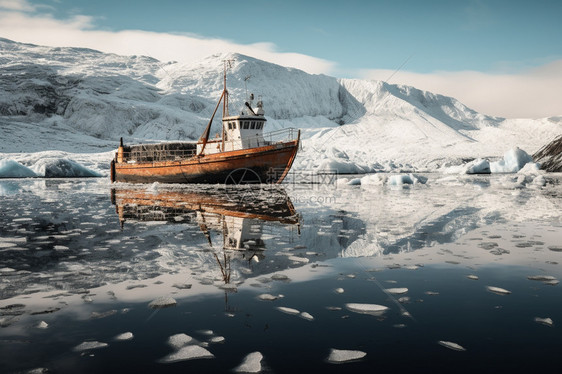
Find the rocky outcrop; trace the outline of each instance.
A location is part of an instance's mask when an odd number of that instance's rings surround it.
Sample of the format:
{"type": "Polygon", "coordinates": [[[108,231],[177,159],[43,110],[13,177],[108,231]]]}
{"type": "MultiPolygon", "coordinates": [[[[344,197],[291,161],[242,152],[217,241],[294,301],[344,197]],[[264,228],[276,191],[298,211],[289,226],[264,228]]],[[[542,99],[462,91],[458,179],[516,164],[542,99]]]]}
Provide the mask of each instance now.
{"type": "Polygon", "coordinates": [[[533,155],[534,162],[540,163],[541,169],[545,170],[549,172],[562,172],[562,134],[543,147],[533,155]]]}

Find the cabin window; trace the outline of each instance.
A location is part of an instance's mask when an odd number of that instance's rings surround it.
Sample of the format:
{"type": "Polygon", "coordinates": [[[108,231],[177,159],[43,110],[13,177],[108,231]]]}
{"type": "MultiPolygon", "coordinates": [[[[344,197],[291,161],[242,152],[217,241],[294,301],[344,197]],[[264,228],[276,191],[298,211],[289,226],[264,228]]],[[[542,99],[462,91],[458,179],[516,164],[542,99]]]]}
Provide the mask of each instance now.
{"type": "Polygon", "coordinates": [[[262,127],[262,123],[260,122],[258,122],[256,126],[256,129],[261,129],[262,127]]]}
{"type": "Polygon", "coordinates": [[[229,130],[232,129],[232,123],[230,122],[228,122],[228,128],[229,130]]]}
{"type": "Polygon", "coordinates": [[[251,122],[251,127],[249,128],[254,129],[255,129],[256,122],[254,121],[251,122]]]}
{"type": "Polygon", "coordinates": [[[238,123],[234,122],[233,123],[233,129],[236,129],[237,128],[236,124],[238,123]]]}
{"type": "Polygon", "coordinates": [[[249,123],[246,121],[243,122],[243,127],[244,129],[248,129],[249,127],[249,123]]]}

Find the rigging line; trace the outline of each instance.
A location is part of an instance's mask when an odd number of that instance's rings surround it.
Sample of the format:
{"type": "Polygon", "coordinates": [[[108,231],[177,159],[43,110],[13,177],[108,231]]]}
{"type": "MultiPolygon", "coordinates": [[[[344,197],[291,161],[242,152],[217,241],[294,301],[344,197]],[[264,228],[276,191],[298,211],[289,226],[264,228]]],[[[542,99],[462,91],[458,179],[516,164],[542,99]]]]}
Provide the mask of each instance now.
{"type": "Polygon", "coordinates": [[[393,76],[409,61],[414,54],[411,54],[394,72],[384,81],[388,83],[393,76]]]}

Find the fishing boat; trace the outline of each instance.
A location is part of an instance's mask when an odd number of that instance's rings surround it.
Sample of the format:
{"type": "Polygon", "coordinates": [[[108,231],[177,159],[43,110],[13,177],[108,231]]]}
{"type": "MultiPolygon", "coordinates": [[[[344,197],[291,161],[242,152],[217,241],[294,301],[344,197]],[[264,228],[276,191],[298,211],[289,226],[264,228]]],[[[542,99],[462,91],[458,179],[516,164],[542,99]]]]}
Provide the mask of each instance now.
{"type": "Polygon", "coordinates": [[[116,154],[110,165],[111,182],[146,183],[222,183],[229,184],[252,183],[265,183],[276,184],[281,183],[288,173],[297,154],[300,138],[300,130],[290,128],[264,134],[266,120],[262,101],[258,100],[254,107],[252,93],[241,110],[235,115],[229,114],[229,95],[226,84],[227,71],[232,61],[228,60],[224,64],[223,90],[212,115],[203,133],[197,142],[183,142],[131,145],[124,145],[122,137],[116,154]],[[212,122],[222,101],[222,129],[216,138],[209,139],[212,122]]]}

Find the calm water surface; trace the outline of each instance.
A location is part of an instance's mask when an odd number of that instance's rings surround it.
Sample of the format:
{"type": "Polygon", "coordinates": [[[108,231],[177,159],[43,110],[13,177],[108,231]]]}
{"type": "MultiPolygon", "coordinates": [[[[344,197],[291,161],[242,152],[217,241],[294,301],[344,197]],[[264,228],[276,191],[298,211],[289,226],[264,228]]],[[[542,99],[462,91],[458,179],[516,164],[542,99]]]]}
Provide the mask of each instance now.
{"type": "Polygon", "coordinates": [[[562,291],[558,281],[562,276],[562,188],[559,175],[550,175],[546,187],[518,184],[512,176],[472,177],[429,175],[427,184],[394,189],[384,186],[288,185],[282,189],[117,185],[113,190],[106,180],[0,180],[0,372],[104,373],[175,372],[218,373],[239,370],[275,373],[338,372],[527,372],[561,366],[562,291]],[[387,308],[378,312],[368,311],[376,306],[387,308]],[[247,357],[251,365],[239,368],[247,357]]]}

